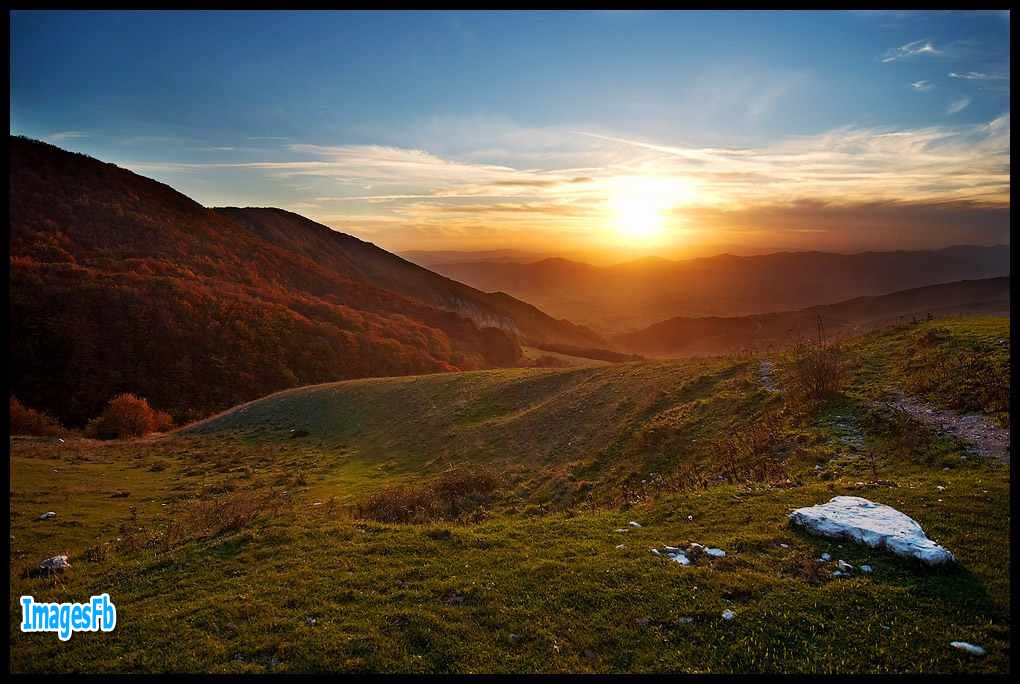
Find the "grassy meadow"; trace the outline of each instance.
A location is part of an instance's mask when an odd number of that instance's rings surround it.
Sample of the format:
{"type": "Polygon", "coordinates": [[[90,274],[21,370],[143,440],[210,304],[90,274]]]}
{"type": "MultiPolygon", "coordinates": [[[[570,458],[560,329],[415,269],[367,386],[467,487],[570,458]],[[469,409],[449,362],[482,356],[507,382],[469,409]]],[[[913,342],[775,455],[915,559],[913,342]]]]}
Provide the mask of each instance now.
{"type": "MultiPolygon", "coordinates": [[[[13,671],[350,672],[1003,672],[1009,653],[1009,465],[971,455],[963,444],[883,407],[881,398],[904,391],[942,408],[979,412],[1008,425],[1008,318],[935,320],[888,328],[843,342],[841,391],[814,405],[795,405],[762,385],[759,357],[732,357],[484,371],[350,381],[283,391],[169,434],[128,441],[13,437],[11,443],[10,657],[13,671]],[[929,536],[955,553],[959,564],[932,569],[858,545],[812,537],[786,523],[789,511],[842,494],[862,496],[893,506],[919,521],[929,536]],[[21,634],[19,596],[30,593],[38,601],[78,601],[108,591],[119,615],[113,633],[76,634],[65,644],[52,634],[21,634]],[[723,548],[727,556],[684,567],[649,552],[651,548],[693,542],[723,548]],[[72,567],[58,576],[30,572],[43,558],[67,553],[72,567]],[[874,572],[834,579],[835,560],[872,565],[874,572]],[[988,653],[978,658],[948,646],[956,639],[982,645],[988,653]],[[393,510],[411,511],[408,522],[394,522],[393,510]]],[[[778,386],[788,383],[787,358],[776,354],[778,386]]]]}

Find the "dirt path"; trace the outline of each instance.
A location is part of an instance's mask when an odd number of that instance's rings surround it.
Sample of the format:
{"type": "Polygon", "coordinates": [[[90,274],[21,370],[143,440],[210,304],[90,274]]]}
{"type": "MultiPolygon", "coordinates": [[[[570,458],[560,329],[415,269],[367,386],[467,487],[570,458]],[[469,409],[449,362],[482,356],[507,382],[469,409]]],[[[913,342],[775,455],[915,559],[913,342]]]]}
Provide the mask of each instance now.
{"type": "Polygon", "coordinates": [[[779,391],[774,382],[773,376],[776,366],[774,362],[769,360],[761,360],[759,367],[759,379],[762,386],[768,392],[774,393],[779,391]]]}
{"type": "Polygon", "coordinates": [[[994,424],[983,415],[961,415],[952,411],[942,410],[932,407],[916,397],[897,395],[890,403],[897,408],[904,411],[916,420],[951,434],[972,447],[972,451],[984,457],[995,458],[1008,464],[1010,457],[1009,431],[994,424]]]}

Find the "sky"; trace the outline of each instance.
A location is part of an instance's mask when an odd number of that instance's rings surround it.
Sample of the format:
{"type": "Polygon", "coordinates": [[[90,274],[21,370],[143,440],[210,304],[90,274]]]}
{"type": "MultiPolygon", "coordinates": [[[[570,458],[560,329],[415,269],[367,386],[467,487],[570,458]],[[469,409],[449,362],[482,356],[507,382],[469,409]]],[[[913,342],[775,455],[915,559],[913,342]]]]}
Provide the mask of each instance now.
{"type": "Polygon", "coordinates": [[[206,206],[278,206],[396,251],[518,249],[548,252],[646,252],[671,256],[778,249],[866,250],[1006,243],[1009,239],[1009,14],[1001,12],[11,12],[11,131],[100,158],[171,185],[206,206]]]}

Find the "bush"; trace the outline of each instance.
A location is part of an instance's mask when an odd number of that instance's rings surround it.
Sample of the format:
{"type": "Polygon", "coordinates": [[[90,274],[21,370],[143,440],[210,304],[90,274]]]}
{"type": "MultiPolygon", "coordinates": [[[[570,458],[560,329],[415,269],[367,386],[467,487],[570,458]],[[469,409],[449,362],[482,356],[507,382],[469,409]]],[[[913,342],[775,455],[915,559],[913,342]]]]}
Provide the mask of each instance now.
{"type": "Polygon", "coordinates": [[[114,397],[100,416],[90,421],[86,429],[86,434],[102,439],[140,437],[152,432],[161,432],[170,429],[173,424],[172,418],[167,413],[153,409],[144,398],[126,393],[114,397]]]}
{"type": "Polygon", "coordinates": [[[843,388],[846,363],[842,347],[837,344],[824,345],[820,343],[816,346],[801,344],[794,348],[791,360],[783,367],[782,380],[785,397],[788,405],[795,408],[812,408],[829,396],[838,392],[843,388]]]}
{"type": "Polygon", "coordinates": [[[13,395],[10,399],[10,434],[44,436],[56,436],[64,433],[64,429],[54,418],[40,411],[25,406],[13,395]]]}

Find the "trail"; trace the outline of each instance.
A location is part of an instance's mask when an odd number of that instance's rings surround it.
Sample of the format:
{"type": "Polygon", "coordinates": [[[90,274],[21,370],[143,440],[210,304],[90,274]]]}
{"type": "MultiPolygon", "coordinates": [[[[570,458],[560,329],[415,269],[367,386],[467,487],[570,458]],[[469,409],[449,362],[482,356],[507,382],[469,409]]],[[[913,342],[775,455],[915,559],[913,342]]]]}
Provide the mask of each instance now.
{"type": "Polygon", "coordinates": [[[892,398],[891,405],[905,412],[918,421],[950,434],[969,445],[974,453],[987,458],[995,458],[1005,463],[1009,463],[1010,459],[1009,431],[994,424],[985,416],[974,414],[962,415],[952,411],[934,408],[917,397],[900,394],[892,398]]]}
{"type": "Polygon", "coordinates": [[[774,382],[773,374],[776,368],[775,362],[768,360],[761,360],[759,367],[759,379],[762,386],[765,390],[771,393],[775,393],[779,391],[774,382]]]}

